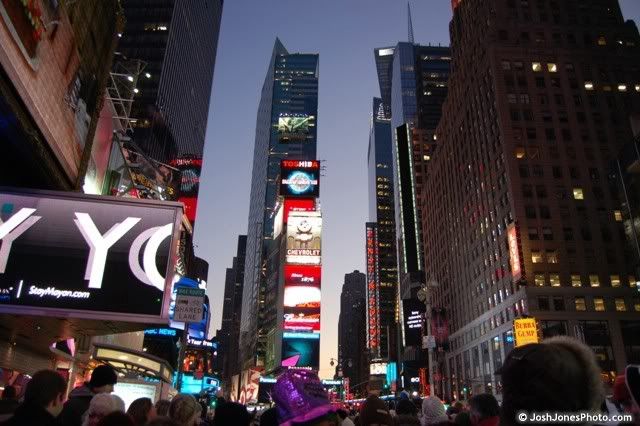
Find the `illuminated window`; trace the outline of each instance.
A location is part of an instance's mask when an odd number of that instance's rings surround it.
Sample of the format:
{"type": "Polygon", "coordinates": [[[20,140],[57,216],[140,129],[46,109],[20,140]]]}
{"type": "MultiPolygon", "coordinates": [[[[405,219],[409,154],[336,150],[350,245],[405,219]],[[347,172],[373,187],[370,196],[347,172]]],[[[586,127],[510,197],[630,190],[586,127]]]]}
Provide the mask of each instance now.
{"type": "Polygon", "coordinates": [[[635,87],[636,92],[640,92],[640,84],[636,84],[635,87]]]}
{"type": "Polygon", "coordinates": [[[637,282],[635,277],[633,276],[629,276],[628,278],[629,282],[629,286],[633,288],[634,287],[636,287],[638,283],[637,282]]]}
{"type": "Polygon", "coordinates": [[[626,305],[624,299],[620,298],[616,298],[615,301],[615,305],[616,311],[623,312],[624,312],[627,310],[626,305]]]}
{"type": "Polygon", "coordinates": [[[590,286],[593,287],[600,287],[600,283],[598,275],[592,274],[593,275],[589,275],[590,286]]]}
{"type": "Polygon", "coordinates": [[[617,222],[621,222],[623,221],[623,217],[621,211],[619,210],[614,210],[614,217],[617,222]]]}
{"type": "Polygon", "coordinates": [[[545,279],[544,274],[535,274],[534,277],[535,286],[545,286],[545,279]]]}
{"type": "Polygon", "coordinates": [[[602,298],[594,298],[594,306],[596,311],[605,311],[605,306],[604,299],[602,298]]]}
{"type": "Polygon", "coordinates": [[[554,73],[558,72],[557,71],[557,65],[554,63],[548,63],[547,66],[548,71],[554,73]]]}
{"type": "Polygon", "coordinates": [[[604,36],[599,36],[597,42],[597,44],[601,46],[605,46],[607,44],[606,39],[604,36]]]}
{"type": "Polygon", "coordinates": [[[627,90],[627,86],[624,84],[619,84],[618,87],[618,91],[622,92],[626,92],[627,90]]]}
{"type": "Polygon", "coordinates": [[[533,62],[532,65],[532,69],[534,72],[538,72],[542,71],[542,67],[541,63],[537,62],[533,62]]]}
{"type": "Polygon", "coordinates": [[[603,87],[603,91],[608,92],[612,91],[612,87],[609,85],[604,85],[603,87]]]}
{"type": "Polygon", "coordinates": [[[515,154],[515,155],[517,159],[521,159],[525,158],[525,148],[523,147],[516,147],[515,154]]]}
{"type": "Polygon", "coordinates": [[[586,303],[584,298],[582,297],[576,297],[575,300],[575,307],[576,311],[586,311],[586,303]]]}
{"type": "Polygon", "coordinates": [[[575,200],[584,200],[584,194],[582,188],[573,188],[573,196],[575,200]]]}
{"type": "Polygon", "coordinates": [[[614,287],[618,287],[621,285],[620,276],[618,275],[612,275],[610,276],[611,286],[614,287]]]}
{"type": "Polygon", "coordinates": [[[532,263],[542,263],[544,262],[542,254],[542,252],[538,251],[532,251],[531,254],[532,263]]]}
{"type": "Polygon", "coordinates": [[[552,287],[557,287],[561,286],[559,274],[550,274],[550,283],[552,287]]]}
{"type": "Polygon", "coordinates": [[[636,312],[640,312],[640,299],[635,299],[634,302],[634,309],[636,312]]]}
{"type": "Polygon", "coordinates": [[[555,264],[558,263],[558,255],[556,250],[548,250],[547,249],[546,254],[547,263],[551,263],[555,264]]]}
{"type": "Polygon", "coordinates": [[[430,156],[425,154],[424,156],[423,154],[423,159],[424,161],[428,161],[432,158],[430,156]]]}
{"type": "Polygon", "coordinates": [[[594,89],[594,85],[593,82],[587,81],[584,84],[585,89],[588,90],[592,90],[594,89]]]}
{"type": "Polygon", "coordinates": [[[572,287],[580,287],[582,286],[581,277],[580,275],[576,274],[572,274],[571,277],[571,281],[572,287]]]}
{"type": "Polygon", "coordinates": [[[437,139],[437,134],[434,134],[433,136],[433,140],[436,141],[437,139]]]}

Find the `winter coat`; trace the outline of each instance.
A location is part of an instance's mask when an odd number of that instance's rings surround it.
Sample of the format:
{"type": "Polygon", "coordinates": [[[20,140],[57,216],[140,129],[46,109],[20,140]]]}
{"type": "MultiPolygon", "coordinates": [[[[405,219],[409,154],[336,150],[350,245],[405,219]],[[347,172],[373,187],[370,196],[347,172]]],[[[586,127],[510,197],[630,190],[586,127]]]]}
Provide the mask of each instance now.
{"type": "Polygon", "coordinates": [[[92,398],[95,395],[86,384],[73,390],[72,390],[67,401],[64,406],[63,410],[59,417],[60,423],[64,426],[82,426],[82,420],[83,416],[88,409],[92,398]]]}
{"type": "Polygon", "coordinates": [[[397,426],[420,426],[420,420],[415,416],[404,414],[397,416],[396,420],[397,426]]]}
{"type": "Polygon", "coordinates": [[[34,404],[21,404],[16,410],[13,416],[7,421],[1,424],[1,426],[58,426],[60,425],[57,419],[42,407],[34,404]]]}
{"type": "Polygon", "coordinates": [[[19,405],[19,401],[12,399],[0,399],[0,422],[6,421],[12,416],[19,405]]]}

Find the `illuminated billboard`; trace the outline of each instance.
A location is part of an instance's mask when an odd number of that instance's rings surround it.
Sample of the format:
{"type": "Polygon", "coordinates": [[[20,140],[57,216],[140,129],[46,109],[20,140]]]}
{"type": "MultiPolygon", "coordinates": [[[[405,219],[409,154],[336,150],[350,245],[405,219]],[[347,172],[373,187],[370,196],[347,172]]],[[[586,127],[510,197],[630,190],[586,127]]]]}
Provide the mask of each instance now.
{"type": "Polygon", "coordinates": [[[44,191],[5,191],[0,192],[0,239],[2,243],[0,251],[0,310],[5,313],[49,315],[53,316],[119,320],[126,321],[166,323],[175,261],[176,242],[183,208],[177,203],[147,201],[44,191]]]}
{"type": "Polygon", "coordinates": [[[284,198],[284,223],[288,223],[288,218],[291,213],[304,212],[311,212],[316,210],[316,203],[314,199],[296,198],[284,198]]]}
{"type": "Polygon", "coordinates": [[[379,302],[378,287],[378,255],[377,232],[376,223],[366,223],[366,248],[367,274],[367,286],[366,290],[367,304],[367,346],[372,352],[375,355],[379,354],[380,348],[379,302]]]}
{"type": "Polygon", "coordinates": [[[286,262],[290,264],[312,264],[319,265],[321,262],[321,242],[322,218],[319,212],[298,212],[294,215],[292,212],[288,218],[287,229],[286,254],[286,262]]]}
{"type": "Polygon", "coordinates": [[[179,200],[185,205],[185,214],[192,224],[195,222],[197,207],[197,199],[199,191],[200,176],[203,160],[199,157],[181,157],[171,161],[171,165],[180,171],[180,181],[179,200]]]}
{"type": "Polygon", "coordinates": [[[320,162],[315,160],[311,161],[305,160],[283,160],[281,163],[281,174],[280,195],[287,197],[292,197],[315,198],[319,197],[320,185],[320,162]]]}
{"type": "Polygon", "coordinates": [[[321,266],[293,265],[284,265],[285,282],[285,286],[299,285],[308,286],[315,286],[319,288],[321,287],[321,266]]]}
{"type": "Polygon", "coordinates": [[[281,365],[284,367],[307,367],[315,370],[319,370],[320,344],[320,335],[317,333],[298,333],[284,332],[282,342],[282,360],[281,365]]]}
{"type": "Polygon", "coordinates": [[[384,362],[374,362],[370,364],[370,375],[382,375],[386,376],[387,374],[387,370],[388,364],[384,362]]]}
{"type": "Polygon", "coordinates": [[[423,326],[424,320],[425,304],[416,299],[410,299],[402,300],[403,318],[404,346],[415,346],[420,347],[422,342],[423,326]]]}
{"type": "Polygon", "coordinates": [[[296,115],[289,114],[283,115],[278,118],[278,138],[280,143],[297,143],[305,141],[311,133],[310,127],[314,127],[314,117],[306,114],[294,114],[296,115]]]}
{"type": "Polygon", "coordinates": [[[290,331],[320,332],[321,280],[321,267],[308,265],[284,265],[284,329],[290,331]]]}
{"type": "Polygon", "coordinates": [[[509,256],[512,278],[512,282],[517,283],[524,277],[524,265],[518,227],[514,224],[510,224],[507,229],[507,236],[509,251],[509,256]]]}

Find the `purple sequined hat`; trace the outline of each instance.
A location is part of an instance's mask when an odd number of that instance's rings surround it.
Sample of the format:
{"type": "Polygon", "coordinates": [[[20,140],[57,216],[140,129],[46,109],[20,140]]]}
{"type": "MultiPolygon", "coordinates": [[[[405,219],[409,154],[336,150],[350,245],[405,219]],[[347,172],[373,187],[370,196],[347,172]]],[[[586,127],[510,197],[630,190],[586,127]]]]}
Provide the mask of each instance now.
{"type": "Polygon", "coordinates": [[[291,426],[294,422],[299,423],[311,421],[330,413],[335,412],[322,385],[316,373],[306,370],[288,370],[279,377],[273,391],[272,395],[277,408],[279,424],[282,426],[291,426]]]}

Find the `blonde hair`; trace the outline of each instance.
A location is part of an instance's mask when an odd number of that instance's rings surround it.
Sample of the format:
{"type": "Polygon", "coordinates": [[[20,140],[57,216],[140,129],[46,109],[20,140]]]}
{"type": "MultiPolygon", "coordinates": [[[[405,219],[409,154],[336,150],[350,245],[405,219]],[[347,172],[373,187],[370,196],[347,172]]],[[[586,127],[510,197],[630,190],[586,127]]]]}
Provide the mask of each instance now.
{"type": "Polygon", "coordinates": [[[187,394],[179,394],[172,399],[169,408],[168,416],[182,426],[193,426],[193,422],[201,415],[202,408],[195,398],[191,395],[187,394]]]}

